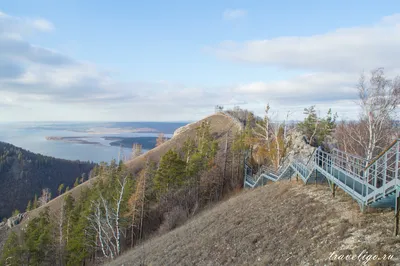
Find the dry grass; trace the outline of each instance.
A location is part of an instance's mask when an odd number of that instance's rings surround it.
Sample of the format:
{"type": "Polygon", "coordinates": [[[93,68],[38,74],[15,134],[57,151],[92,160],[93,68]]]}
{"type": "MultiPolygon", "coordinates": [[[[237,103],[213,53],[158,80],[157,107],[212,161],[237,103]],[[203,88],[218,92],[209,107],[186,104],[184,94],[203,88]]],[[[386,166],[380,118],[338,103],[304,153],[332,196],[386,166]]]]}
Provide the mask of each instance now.
{"type": "Polygon", "coordinates": [[[202,212],[184,225],[164,235],[149,240],[106,265],[141,265],[144,258],[144,265],[334,265],[361,265],[354,261],[346,264],[328,260],[332,251],[341,254],[358,254],[365,249],[371,254],[383,255],[384,253],[396,256],[397,261],[393,261],[388,264],[369,264],[377,265],[400,265],[400,238],[393,237],[393,212],[385,211],[362,214],[358,206],[344,192],[338,192],[336,197],[332,198],[328,187],[321,185],[307,185],[294,181],[283,181],[257,189],[242,192],[209,210],[202,212]]]}

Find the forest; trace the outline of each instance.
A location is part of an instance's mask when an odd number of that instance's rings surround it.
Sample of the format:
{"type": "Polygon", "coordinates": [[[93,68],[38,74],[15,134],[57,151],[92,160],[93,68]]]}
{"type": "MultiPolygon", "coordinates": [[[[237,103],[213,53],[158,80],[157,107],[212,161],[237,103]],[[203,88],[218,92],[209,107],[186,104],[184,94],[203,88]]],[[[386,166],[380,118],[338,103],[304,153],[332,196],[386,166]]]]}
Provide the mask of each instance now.
{"type": "Polygon", "coordinates": [[[33,153],[4,142],[0,142],[0,219],[11,217],[13,211],[17,210],[20,212],[24,212],[29,201],[42,194],[43,189],[47,189],[53,196],[58,196],[58,187],[62,184],[66,187],[72,187],[77,177],[87,179],[91,171],[95,164],[90,162],[72,161],[54,158],[33,153]]]}
{"type": "MultiPolygon", "coordinates": [[[[113,161],[109,164],[103,163],[93,168],[92,176],[98,176],[91,189],[83,188],[79,198],[74,199],[67,190],[63,195],[63,202],[59,211],[52,213],[46,208],[41,211],[40,215],[30,220],[25,230],[19,234],[12,232],[3,249],[1,264],[9,257],[8,265],[79,265],[83,263],[92,263],[115,258],[123,251],[138,244],[143,239],[154,233],[164,233],[180,225],[210,203],[220,200],[229,191],[241,184],[241,175],[234,176],[241,171],[241,165],[237,163],[229,167],[233,171],[226,177],[220,163],[215,162],[222,156],[217,156],[218,152],[224,152],[211,132],[209,123],[203,122],[196,130],[196,136],[187,138],[180,149],[170,149],[161,158],[159,162],[147,161],[144,168],[136,174],[132,173],[123,162],[113,161]],[[236,177],[237,183],[232,182],[232,176],[236,177]]],[[[243,146],[236,144],[231,151],[238,159],[243,156],[243,146]]],[[[159,139],[158,145],[164,144],[159,139]]]]}

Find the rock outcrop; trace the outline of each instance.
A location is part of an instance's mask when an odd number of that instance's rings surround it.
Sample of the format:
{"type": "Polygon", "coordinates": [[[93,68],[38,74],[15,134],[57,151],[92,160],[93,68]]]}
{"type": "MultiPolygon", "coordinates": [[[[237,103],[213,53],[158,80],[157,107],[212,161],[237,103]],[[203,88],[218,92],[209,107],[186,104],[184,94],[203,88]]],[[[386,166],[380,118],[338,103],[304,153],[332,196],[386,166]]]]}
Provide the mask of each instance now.
{"type": "Polygon", "coordinates": [[[7,221],[7,225],[10,229],[11,228],[17,225],[21,222],[25,215],[24,213],[21,213],[16,216],[14,216],[8,219],[7,221]]]}
{"type": "Polygon", "coordinates": [[[313,147],[306,142],[303,136],[300,132],[296,131],[294,131],[287,137],[286,141],[290,143],[291,148],[287,154],[287,161],[290,161],[294,159],[302,161],[303,163],[307,163],[308,160],[314,151],[316,147],[313,147]]]}

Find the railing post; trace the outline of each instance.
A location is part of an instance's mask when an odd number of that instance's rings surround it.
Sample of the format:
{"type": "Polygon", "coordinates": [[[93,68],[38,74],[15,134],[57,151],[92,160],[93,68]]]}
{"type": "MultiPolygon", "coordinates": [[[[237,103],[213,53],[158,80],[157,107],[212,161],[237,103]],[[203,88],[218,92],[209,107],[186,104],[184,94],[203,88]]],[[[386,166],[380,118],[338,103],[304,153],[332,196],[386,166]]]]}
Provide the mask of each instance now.
{"type": "Polygon", "coordinates": [[[400,152],[400,140],[398,140],[396,145],[397,145],[396,149],[396,153],[395,170],[395,179],[396,177],[395,185],[399,185],[400,181],[399,183],[400,176],[399,178],[399,168],[400,152]]]}
{"type": "Polygon", "coordinates": [[[399,233],[399,229],[400,211],[400,200],[399,173],[399,169],[400,149],[400,140],[398,140],[396,146],[395,172],[395,176],[394,176],[396,180],[395,182],[396,190],[395,211],[395,227],[394,234],[396,237],[399,233]]]}
{"type": "Polygon", "coordinates": [[[365,197],[366,196],[366,192],[364,196],[364,187],[366,187],[364,179],[362,184],[361,182],[362,188],[362,196],[365,197]]]}
{"type": "Polygon", "coordinates": [[[386,185],[387,169],[387,151],[384,156],[384,167],[382,185],[383,193],[385,193],[386,185]]]}
{"type": "Polygon", "coordinates": [[[400,188],[396,187],[396,192],[395,209],[395,227],[394,234],[396,237],[399,233],[399,229],[400,211],[400,200],[399,189],[400,188]]]}
{"type": "Polygon", "coordinates": [[[377,175],[378,171],[377,162],[375,162],[374,173],[374,179],[373,183],[375,184],[373,184],[376,189],[377,187],[377,175]]]}

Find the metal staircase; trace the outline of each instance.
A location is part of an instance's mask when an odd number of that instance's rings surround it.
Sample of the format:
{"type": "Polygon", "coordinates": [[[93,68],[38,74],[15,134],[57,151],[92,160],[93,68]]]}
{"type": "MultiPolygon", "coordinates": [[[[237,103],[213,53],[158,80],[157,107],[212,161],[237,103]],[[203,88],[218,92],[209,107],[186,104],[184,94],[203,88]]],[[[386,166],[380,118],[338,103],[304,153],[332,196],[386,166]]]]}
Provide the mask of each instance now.
{"type": "Polygon", "coordinates": [[[244,187],[253,188],[258,186],[265,185],[269,180],[275,182],[281,179],[289,178],[296,174],[306,183],[313,179],[320,177],[324,177],[331,186],[334,192],[335,187],[339,187],[347,193],[358,202],[363,211],[366,206],[381,207],[394,207],[396,203],[396,198],[399,197],[400,189],[400,138],[394,142],[376,158],[370,162],[360,157],[335,149],[330,154],[316,148],[306,163],[296,158],[292,159],[291,161],[285,160],[282,166],[276,171],[267,168],[263,168],[257,173],[253,175],[251,167],[245,164],[245,170],[244,187]]]}

